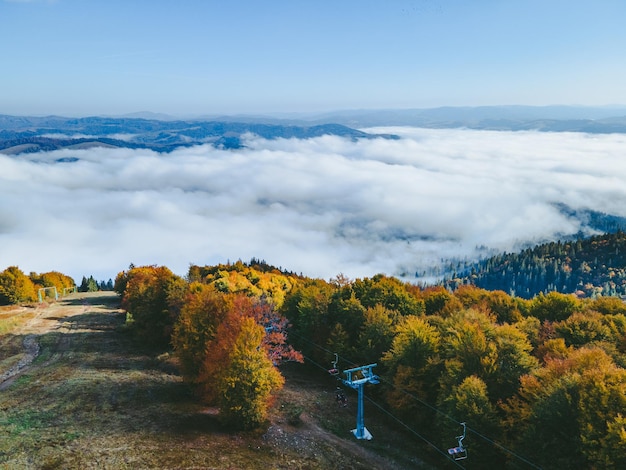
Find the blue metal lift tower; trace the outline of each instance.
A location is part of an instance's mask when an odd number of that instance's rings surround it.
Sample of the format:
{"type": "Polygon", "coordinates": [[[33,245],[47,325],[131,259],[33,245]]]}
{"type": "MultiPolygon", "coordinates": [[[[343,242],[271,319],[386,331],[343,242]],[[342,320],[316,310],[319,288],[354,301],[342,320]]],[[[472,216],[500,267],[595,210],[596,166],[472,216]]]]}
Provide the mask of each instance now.
{"type": "Polygon", "coordinates": [[[364,439],[371,440],[372,436],[364,425],[363,386],[367,383],[378,384],[379,382],[378,377],[372,371],[373,368],[377,366],[377,364],[372,364],[363,366],[342,371],[347,377],[341,381],[346,385],[358,391],[358,405],[356,427],[352,432],[357,439],[364,439]]]}

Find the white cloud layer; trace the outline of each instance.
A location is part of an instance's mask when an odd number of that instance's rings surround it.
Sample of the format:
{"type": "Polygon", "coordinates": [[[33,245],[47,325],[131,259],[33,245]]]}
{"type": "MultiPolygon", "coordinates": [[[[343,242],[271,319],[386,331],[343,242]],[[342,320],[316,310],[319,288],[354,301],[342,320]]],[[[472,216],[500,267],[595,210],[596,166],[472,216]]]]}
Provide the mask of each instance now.
{"type": "Polygon", "coordinates": [[[132,263],[165,265],[184,276],[190,263],[203,265],[254,257],[309,276],[329,278],[341,272],[352,278],[370,276],[380,272],[395,275],[414,272],[453,256],[473,258],[477,245],[510,251],[525,242],[547,240],[579,230],[578,222],[558,212],[553,203],[626,216],[626,136],[556,133],[380,128],[374,130],[402,135],[400,140],[379,139],[354,141],[328,136],[307,140],[264,140],[249,135],[246,150],[221,151],[207,145],[161,154],[145,150],[109,149],[68,150],[16,156],[0,155],[0,269],[16,264],[25,272],[58,270],[80,280],[84,274],[107,280],[132,263]]]}

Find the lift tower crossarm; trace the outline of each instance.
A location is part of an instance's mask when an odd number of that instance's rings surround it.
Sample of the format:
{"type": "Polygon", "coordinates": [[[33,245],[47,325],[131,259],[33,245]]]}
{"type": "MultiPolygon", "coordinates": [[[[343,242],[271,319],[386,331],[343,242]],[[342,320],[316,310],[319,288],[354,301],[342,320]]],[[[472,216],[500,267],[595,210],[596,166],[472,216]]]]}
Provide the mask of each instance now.
{"type": "Polygon", "coordinates": [[[342,372],[346,375],[346,379],[343,380],[344,383],[354,389],[356,389],[359,385],[364,384],[370,382],[375,384],[379,383],[378,378],[372,371],[372,368],[378,365],[375,363],[368,365],[359,367],[345,370],[342,372]],[[361,372],[362,378],[358,379],[353,379],[353,373],[358,373],[356,372],[361,372]]]}

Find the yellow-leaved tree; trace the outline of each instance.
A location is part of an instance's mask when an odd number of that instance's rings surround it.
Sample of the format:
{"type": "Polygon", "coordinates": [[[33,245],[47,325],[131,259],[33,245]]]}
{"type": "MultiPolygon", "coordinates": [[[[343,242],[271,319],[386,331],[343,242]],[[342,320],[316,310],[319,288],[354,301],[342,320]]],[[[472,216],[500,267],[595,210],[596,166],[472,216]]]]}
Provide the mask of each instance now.
{"type": "Polygon", "coordinates": [[[29,277],[24,274],[17,266],[10,266],[0,273],[0,305],[15,304],[25,302],[35,301],[37,298],[34,284],[29,277]]]}
{"type": "Polygon", "coordinates": [[[259,426],[266,420],[273,394],[282,388],[285,380],[270,360],[266,349],[262,347],[265,331],[252,317],[242,316],[234,314],[231,321],[223,323],[215,342],[210,346],[220,362],[216,369],[213,355],[209,352],[205,364],[214,374],[216,396],[222,422],[230,427],[240,429],[251,429],[259,426]]]}

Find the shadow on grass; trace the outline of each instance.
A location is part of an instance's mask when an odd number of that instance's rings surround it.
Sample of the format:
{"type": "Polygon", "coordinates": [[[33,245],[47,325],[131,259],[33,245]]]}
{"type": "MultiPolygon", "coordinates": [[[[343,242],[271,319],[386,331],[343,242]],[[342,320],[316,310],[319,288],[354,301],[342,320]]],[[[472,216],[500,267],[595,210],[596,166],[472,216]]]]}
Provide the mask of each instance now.
{"type": "MultiPolygon", "coordinates": [[[[123,435],[128,432],[170,435],[183,435],[209,433],[223,433],[215,415],[202,413],[202,409],[188,385],[182,382],[170,354],[136,344],[128,333],[119,330],[125,319],[115,312],[81,314],[61,319],[67,331],[58,330],[39,336],[41,348],[40,358],[0,395],[0,424],[12,424],[8,429],[17,439],[29,434],[34,440],[46,438],[49,434],[98,437],[112,435],[123,435]]],[[[22,341],[24,337],[16,336],[13,341],[22,341]]]]}
{"type": "Polygon", "coordinates": [[[92,305],[104,305],[110,307],[118,307],[122,298],[116,292],[112,291],[97,291],[99,292],[83,293],[71,294],[65,297],[60,298],[57,303],[62,306],[76,306],[83,305],[87,306],[92,305]]]}

